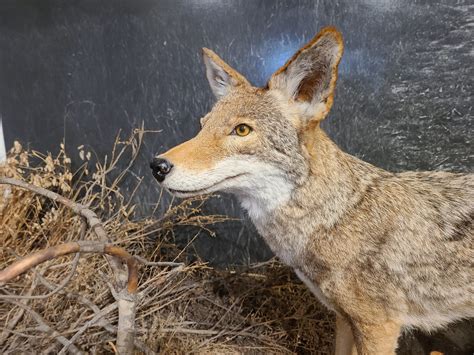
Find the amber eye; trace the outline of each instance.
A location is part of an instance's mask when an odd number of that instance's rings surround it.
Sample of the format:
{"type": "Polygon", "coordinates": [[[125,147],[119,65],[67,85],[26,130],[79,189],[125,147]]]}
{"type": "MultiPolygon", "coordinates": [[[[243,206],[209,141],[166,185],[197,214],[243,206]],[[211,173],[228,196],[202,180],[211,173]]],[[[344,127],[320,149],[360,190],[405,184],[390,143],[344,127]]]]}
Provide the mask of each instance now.
{"type": "Polygon", "coordinates": [[[243,136],[247,136],[252,130],[253,129],[249,126],[245,124],[240,124],[235,127],[234,132],[237,135],[243,137],[243,136]]]}

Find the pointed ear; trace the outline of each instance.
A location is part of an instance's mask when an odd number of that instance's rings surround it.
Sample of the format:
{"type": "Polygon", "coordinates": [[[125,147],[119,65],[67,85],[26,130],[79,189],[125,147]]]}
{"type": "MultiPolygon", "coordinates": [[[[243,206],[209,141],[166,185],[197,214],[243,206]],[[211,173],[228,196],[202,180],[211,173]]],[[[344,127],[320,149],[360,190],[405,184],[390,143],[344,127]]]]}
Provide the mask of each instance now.
{"type": "Polygon", "coordinates": [[[290,100],[296,104],[306,121],[313,120],[319,121],[325,118],[331,108],[333,101],[333,96],[337,78],[337,68],[343,53],[343,43],[342,36],[336,28],[332,27],[326,27],[317,34],[308,44],[303,47],[282,67],[273,74],[268,84],[269,89],[279,90],[290,100]]]}
{"type": "Polygon", "coordinates": [[[222,60],[222,59],[210,49],[204,48],[202,50],[204,62],[206,67],[206,75],[212,90],[217,99],[219,99],[224,96],[234,87],[241,85],[250,85],[248,81],[239,73],[222,60]]]}

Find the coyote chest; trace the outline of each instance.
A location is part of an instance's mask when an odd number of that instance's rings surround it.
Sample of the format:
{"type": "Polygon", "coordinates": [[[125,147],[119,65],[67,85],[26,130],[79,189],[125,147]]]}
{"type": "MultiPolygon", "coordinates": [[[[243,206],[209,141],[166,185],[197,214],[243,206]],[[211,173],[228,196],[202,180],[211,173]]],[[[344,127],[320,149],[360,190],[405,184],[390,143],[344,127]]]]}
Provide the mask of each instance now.
{"type": "MultiPolygon", "coordinates": [[[[297,226],[292,224],[288,219],[286,224],[280,224],[276,221],[288,218],[281,216],[273,215],[258,219],[252,219],[257,229],[271,249],[280,260],[287,265],[292,267],[299,278],[321,302],[330,309],[334,310],[334,304],[323,291],[319,284],[324,284],[327,280],[326,267],[316,257],[312,256],[312,266],[309,271],[307,261],[308,257],[308,251],[311,247],[311,239],[307,233],[297,226]],[[318,284],[314,282],[318,279],[318,284]]],[[[307,228],[309,224],[304,224],[307,228]]]]}
{"type": "Polygon", "coordinates": [[[274,229],[272,231],[268,229],[256,226],[259,234],[263,236],[266,242],[274,253],[283,263],[296,269],[300,267],[298,260],[301,260],[307,245],[308,238],[304,236],[288,240],[288,236],[274,229]]]}

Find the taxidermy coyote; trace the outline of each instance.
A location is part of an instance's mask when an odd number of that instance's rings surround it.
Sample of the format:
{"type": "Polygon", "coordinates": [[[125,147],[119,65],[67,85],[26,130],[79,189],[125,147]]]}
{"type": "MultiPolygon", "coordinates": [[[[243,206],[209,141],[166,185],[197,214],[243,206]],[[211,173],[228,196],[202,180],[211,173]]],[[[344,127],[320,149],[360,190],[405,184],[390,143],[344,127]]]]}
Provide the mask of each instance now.
{"type": "Polygon", "coordinates": [[[154,158],[150,165],[156,179],[169,191],[179,197],[222,191],[235,194],[261,234],[276,255],[285,263],[291,266],[318,299],[337,314],[336,354],[394,354],[401,329],[415,327],[429,331],[453,321],[474,316],[474,254],[473,247],[474,175],[442,172],[418,172],[390,173],[360,160],[340,150],[319,127],[332,107],[338,67],[343,51],[342,35],[333,27],[324,29],[274,73],[264,88],[253,87],[247,80],[209,49],[203,49],[207,78],[218,101],[210,113],[201,119],[202,130],[192,139],[154,158]]]}

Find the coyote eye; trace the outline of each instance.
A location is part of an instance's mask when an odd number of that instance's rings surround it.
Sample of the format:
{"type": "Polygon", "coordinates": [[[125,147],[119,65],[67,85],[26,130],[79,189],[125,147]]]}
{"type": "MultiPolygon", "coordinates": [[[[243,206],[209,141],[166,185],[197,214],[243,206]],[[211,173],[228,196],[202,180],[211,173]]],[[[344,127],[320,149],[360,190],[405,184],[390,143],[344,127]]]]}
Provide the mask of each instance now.
{"type": "Polygon", "coordinates": [[[232,133],[242,137],[245,136],[247,136],[252,130],[253,129],[249,126],[245,124],[241,124],[237,125],[232,133]]]}

